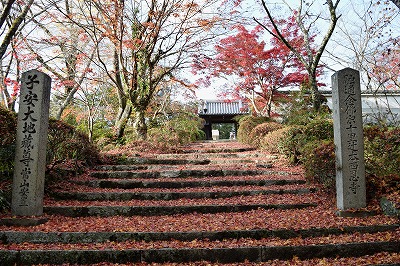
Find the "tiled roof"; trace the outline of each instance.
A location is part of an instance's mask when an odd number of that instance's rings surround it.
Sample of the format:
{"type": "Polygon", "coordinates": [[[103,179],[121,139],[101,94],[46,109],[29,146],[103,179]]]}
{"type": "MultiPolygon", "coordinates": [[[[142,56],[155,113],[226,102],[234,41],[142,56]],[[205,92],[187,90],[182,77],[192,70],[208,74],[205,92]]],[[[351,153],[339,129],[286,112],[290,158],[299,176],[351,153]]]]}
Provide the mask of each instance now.
{"type": "Polygon", "coordinates": [[[210,101],[203,101],[203,102],[199,107],[199,114],[204,115],[233,115],[248,114],[249,112],[248,108],[244,106],[242,102],[240,101],[221,101],[214,100],[210,101]],[[207,112],[204,112],[206,108],[207,112]]]}

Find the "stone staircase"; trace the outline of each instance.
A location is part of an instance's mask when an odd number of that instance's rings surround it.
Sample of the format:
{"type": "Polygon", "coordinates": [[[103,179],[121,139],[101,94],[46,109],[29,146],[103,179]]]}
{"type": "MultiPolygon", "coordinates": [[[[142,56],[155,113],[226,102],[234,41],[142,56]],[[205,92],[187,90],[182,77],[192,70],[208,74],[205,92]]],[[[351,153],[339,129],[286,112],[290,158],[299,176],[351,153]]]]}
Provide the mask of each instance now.
{"type": "Polygon", "coordinates": [[[46,193],[44,215],[48,221],[44,224],[30,227],[0,226],[0,265],[69,264],[89,264],[100,263],[104,265],[146,263],[184,263],[196,262],[198,266],[214,263],[281,265],[285,262],[289,265],[319,265],[363,265],[361,261],[367,261],[371,264],[399,265],[400,261],[400,231],[397,219],[381,215],[351,218],[344,218],[336,216],[334,202],[316,187],[306,183],[300,167],[288,167],[275,156],[264,154],[234,142],[198,142],[187,147],[179,154],[156,154],[146,157],[128,158],[120,165],[102,165],[83,175],[61,182],[46,193]]]}

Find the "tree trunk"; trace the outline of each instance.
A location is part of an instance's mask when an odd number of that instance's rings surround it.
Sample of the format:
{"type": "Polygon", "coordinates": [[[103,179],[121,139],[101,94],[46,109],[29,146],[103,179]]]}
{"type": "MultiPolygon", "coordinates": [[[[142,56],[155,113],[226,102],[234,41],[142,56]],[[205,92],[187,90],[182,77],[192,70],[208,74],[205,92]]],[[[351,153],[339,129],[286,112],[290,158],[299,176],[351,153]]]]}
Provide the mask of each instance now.
{"type": "Polygon", "coordinates": [[[141,140],[146,140],[147,138],[147,127],[145,119],[145,114],[144,110],[135,110],[135,117],[134,128],[137,134],[138,139],[141,140]]]}
{"type": "Polygon", "coordinates": [[[6,88],[5,86],[3,87],[1,83],[0,86],[0,106],[4,106],[7,110],[8,109],[8,105],[5,95],[4,90],[5,92],[6,88]]]}
{"type": "Polygon", "coordinates": [[[310,86],[312,99],[313,107],[314,111],[318,112],[320,110],[321,104],[321,95],[318,89],[317,81],[316,80],[315,76],[310,75],[310,86]]]}
{"type": "Polygon", "coordinates": [[[6,52],[7,48],[15,35],[21,24],[24,20],[30,8],[34,1],[35,0],[29,0],[29,1],[25,6],[21,13],[13,20],[11,25],[10,26],[10,27],[6,33],[1,44],[0,45],[0,58],[4,58],[3,57],[6,52]]]}
{"type": "Polygon", "coordinates": [[[122,106],[120,106],[119,110],[115,123],[115,127],[116,131],[115,135],[118,139],[119,138],[123,137],[125,128],[129,118],[132,112],[132,107],[130,103],[126,103],[126,105],[122,106]]]}

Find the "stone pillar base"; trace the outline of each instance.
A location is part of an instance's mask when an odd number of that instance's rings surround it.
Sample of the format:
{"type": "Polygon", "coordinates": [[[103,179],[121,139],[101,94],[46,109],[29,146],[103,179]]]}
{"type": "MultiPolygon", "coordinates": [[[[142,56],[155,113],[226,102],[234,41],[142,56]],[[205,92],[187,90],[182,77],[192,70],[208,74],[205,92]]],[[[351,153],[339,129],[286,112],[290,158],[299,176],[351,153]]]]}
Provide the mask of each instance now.
{"type": "Polygon", "coordinates": [[[376,216],[378,213],[376,211],[360,210],[338,210],[335,214],[339,217],[356,218],[360,218],[365,217],[376,216]]]}

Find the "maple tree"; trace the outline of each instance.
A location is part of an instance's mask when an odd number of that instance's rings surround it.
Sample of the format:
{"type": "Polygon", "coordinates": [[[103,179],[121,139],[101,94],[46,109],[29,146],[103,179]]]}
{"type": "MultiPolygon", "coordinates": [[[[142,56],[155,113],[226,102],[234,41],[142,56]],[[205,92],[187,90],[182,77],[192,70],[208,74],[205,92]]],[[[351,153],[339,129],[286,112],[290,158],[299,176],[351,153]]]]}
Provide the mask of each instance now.
{"type": "Polygon", "coordinates": [[[9,77],[11,73],[11,68],[14,63],[13,57],[14,49],[9,49],[10,44],[14,47],[14,40],[18,33],[25,25],[24,20],[27,15],[30,8],[34,1],[30,0],[25,2],[23,1],[8,0],[0,2],[0,9],[3,9],[0,13],[0,36],[2,37],[0,41],[0,64],[2,68],[0,71],[0,104],[10,109],[14,108],[15,95],[8,92],[7,87],[12,86],[15,93],[17,83],[17,79],[9,77]],[[8,60],[4,69],[3,64],[8,60]]]}
{"type": "Polygon", "coordinates": [[[400,90],[400,78],[398,74],[400,71],[400,49],[395,47],[393,48],[386,48],[377,55],[371,67],[373,72],[369,74],[378,82],[377,90],[400,90]]]}
{"type": "Polygon", "coordinates": [[[168,77],[174,77],[174,72],[188,60],[188,54],[196,52],[212,33],[207,31],[214,23],[213,18],[204,17],[202,11],[214,4],[217,1],[203,1],[183,0],[145,1],[141,0],[128,3],[116,0],[99,3],[93,1],[87,4],[87,9],[93,22],[91,30],[93,38],[96,42],[100,51],[107,49],[106,53],[98,52],[98,57],[109,78],[118,89],[119,109],[115,124],[117,137],[123,136],[125,127],[129,118],[134,114],[134,127],[138,138],[144,140],[147,136],[147,129],[145,113],[159,87],[161,81],[168,77]],[[110,68],[109,60],[113,60],[110,68]]]}
{"type": "Polygon", "coordinates": [[[57,110],[55,114],[55,119],[61,119],[63,112],[71,103],[74,99],[75,94],[86,80],[88,76],[93,70],[91,67],[95,56],[96,48],[88,37],[80,21],[74,18],[79,13],[79,6],[76,6],[76,2],[71,0],[60,1],[37,4],[35,6],[39,14],[33,17],[32,22],[36,28],[35,34],[27,34],[23,41],[24,43],[22,48],[31,54],[31,61],[36,61],[36,66],[48,72],[53,77],[55,102],[57,105],[57,110]]]}
{"type": "Polygon", "coordinates": [[[292,42],[285,37],[284,32],[280,27],[276,20],[272,15],[270,9],[265,0],[261,0],[262,5],[265,12],[270,23],[269,25],[254,18],[256,22],[272,35],[277,38],[287,46],[304,66],[308,73],[309,85],[312,97],[314,110],[318,111],[322,102],[321,96],[318,89],[317,74],[319,68],[322,55],[333,33],[340,15],[338,16],[336,12],[340,0],[333,1],[331,0],[327,0],[326,4],[329,14],[329,18],[325,18],[320,14],[313,15],[312,6],[315,1],[308,2],[303,0],[299,3],[298,7],[295,11],[291,6],[287,5],[290,10],[296,15],[296,22],[301,30],[299,31],[304,41],[304,48],[307,53],[304,53],[297,48],[292,42]],[[315,32],[313,32],[317,26],[316,21],[325,19],[330,22],[325,33],[317,49],[313,47],[314,43],[313,40],[315,36],[315,32]]]}
{"type": "MultiPolygon", "coordinates": [[[[196,56],[193,66],[196,73],[200,71],[209,73],[208,79],[211,77],[234,76],[238,81],[233,89],[227,89],[224,94],[236,98],[244,98],[252,104],[254,111],[257,115],[271,117],[271,112],[272,104],[279,95],[278,90],[285,87],[298,86],[307,79],[307,74],[303,66],[297,59],[290,50],[275,38],[272,38],[268,46],[260,37],[263,32],[261,27],[256,27],[250,31],[242,25],[235,25],[236,34],[222,39],[215,47],[216,55],[213,59],[206,55],[196,56]]],[[[303,40],[297,36],[299,29],[294,22],[293,16],[279,22],[286,29],[285,32],[287,38],[291,39],[296,46],[300,50],[303,45],[303,40]]]]}

